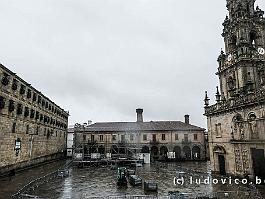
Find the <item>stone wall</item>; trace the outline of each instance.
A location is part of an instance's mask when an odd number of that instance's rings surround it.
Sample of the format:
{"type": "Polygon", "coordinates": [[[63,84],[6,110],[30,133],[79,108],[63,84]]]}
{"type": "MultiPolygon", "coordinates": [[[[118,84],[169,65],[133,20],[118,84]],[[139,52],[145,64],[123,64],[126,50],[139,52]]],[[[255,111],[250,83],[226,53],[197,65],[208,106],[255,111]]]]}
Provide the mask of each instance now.
{"type": "Polygon", "coordinates": [[[66,148],[66,136],[68,121],[68,113],[66,112],[45,96],[5,67],[0,64],[0,173],[5,172],[11,169],[15,169],[30,165],[61,156],[66,148]],[[16,148],[16,141],[20,143],[16,148]]]}
{"type": "Polygon", "coordinates": [[[260,104],[259,106],[251,106],[245,107],[240,110],[236,110],[227,112],[220,113],[215,115],[208,116],[208,121],[209,141],[210,155],[211,163],[213,171],[219,172],[219,167],[218,154],[222,153],[225,157],[226,163],[226,169],[227,173],[238,176],[253,175],[254,173],[253,168],[253,164],[251,154],[251,148],[260,149],[265,149],[265,109],[264,105],[260,104]],[[216,151],[217,147],[221,148],[225,151],[216,151]]]}

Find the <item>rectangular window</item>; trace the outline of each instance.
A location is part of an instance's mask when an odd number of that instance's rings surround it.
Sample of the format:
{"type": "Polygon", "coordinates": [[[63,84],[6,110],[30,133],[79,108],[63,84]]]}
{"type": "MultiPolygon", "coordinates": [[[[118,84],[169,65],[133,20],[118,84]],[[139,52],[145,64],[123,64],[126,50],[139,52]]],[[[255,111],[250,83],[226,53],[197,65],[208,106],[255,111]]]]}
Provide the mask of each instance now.
{"type": "Polygon", "coordinates": [[[39,131],[39,125],[36,129],[36,135],[38,135],[39,131]]]}
{"type": "Polygon", "coordinates": [[[165,134],[162,134],[162,140],[165,140],[165,134]]]}
{"type": "Polygon", "coordinates": [[[17,90],[18,85],[18,81],[15,79],[13,79],[12,89],[15,91],[16,90],[17,90]]]}
{"type": "Polygon", "coordinates": [[[37,99],[37,94],[35,93],[33,93],[33,101],[34,103],[37,99]]]}
{"type": "Polygon", "coordinates": [[[219,137],[221,137],[222,136],[221,123],[219,123],[215,125],[216,136],[219,137]]]}
{"type": "Polygon", "coordinates": [[[44,136],[46,136],[46,133],[47,129],[45,127],[44,132],[44,136]]]}
{"type": "Polygon", "coordinates": [[[215,124],[215,128],[216,136],[218,136],[218,124],[215,124]]]}
{"type": "Polygon", "coordinates": [[[103,135],[100,135],[100,141],[103,141],[103,135]]]}
{"type": "Polygon", "coordinates": [[[218,128],[218,132],[220,133],[217,133],[221,136],[222,136],[222,132],[221,123],[219,123],[218,128]]]}
{"type": "Polygon", "coordinates": [[[121,141],[124,142],[125,142],[125,135],[121,135],[121,141]]]}
{"type": "Polygon", "coordinates": [[[175,134],[175,140],[179,140],[178,134],[175,134]]]}
{"type": "Polygon", "coordinates": [[[115,141],[116,141],[116,135],[112,135],[112,140],[115,141]]]}
{"type": "Polygon", "coordinates": [[[83,135],[83,141],[86,141],[86,135],[83,135]]]}
{"type": "Polygon", "coordinates": [[[42,103],[41,102],[41,96],[38,96],[38,104],[42,103]]]}
{"type": "Polygon", "coordinates": [[[91,141],[94,142],[94,135],[91,135],[91,141]]]}
{"type": "Polygon", "coordinates": [[[152,141],[155,142],[156,142],[156,134],[153,134],[152,137],[152,141]]]}
{"type": "Polygon", "coordinates": [[[187,142],[188,142],[188,134],[184,134],[184,141],[187,142]]]}
{"type": "Polygon", "coordinates": [[[23,95],[25,94],[26,87],[23,85],[21,85],[20,90],[20,94],[23,95]]]}
{"type": "Polygon", "coordinates": [[[27,98],[31,98],[31,91],[32,90],[28,89],[27,94],[27,98]]]}
{"type": "Polygon", "coordinates": [[[12,126],[12,133],[15,133],[16,131],[16,123],[14,122],[12,126]]]}
{"type": "Polygon", "coordinates": [[[147,139],[147,135],[145,134],[143,134],[143,140],[146,141],[147,139]]]}
{"type": "Polygon", "coordinates": [[[18,104],[17,109],[17,114],[20,115],[21,115],[23,111],[23,107],[22,104],[18,104]]]}
{"type": "Polygon", "coordinates": [[[26,128],[26,134],[30,133],[29,132],[29,125],[27,125],[26,128]]]}
{"type": "Polygon", "coordinates": [[[194,140],[198,140],[198,138],[197,134],[194,134],[194,140]]]}
{"type": "Polygon", "coordinates": [[[13,112],[15,108],[14,101],[13,100],[9,100],[9,107],[8,108],[9,112],[13,112]]]}
{"type": "Polygon", "coordinates": [[[134,136],[132,135],[130,135],[130,141],[133,141],[134,140],[134,136]]]}

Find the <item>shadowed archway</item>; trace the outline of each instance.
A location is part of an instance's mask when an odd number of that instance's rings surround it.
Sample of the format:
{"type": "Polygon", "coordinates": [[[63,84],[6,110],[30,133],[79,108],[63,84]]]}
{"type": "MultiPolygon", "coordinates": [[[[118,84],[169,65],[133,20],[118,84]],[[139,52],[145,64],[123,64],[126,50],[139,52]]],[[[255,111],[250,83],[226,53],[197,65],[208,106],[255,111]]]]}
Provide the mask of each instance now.
{"type": "Polygon", "coordinates": [[[101,145],[100,145],[98,149],[98,153],[103,154],[105,154],[105,147],[101,145]]]}
{"type": "Polygon", "coordinates": [[[195,160],[199,160],[201,157],[200,152],[201,154],[201,150],[199,146],[194,146],[192,149],[192,156],[194,157],[191,157],[195,160]]]}
{"type": "Polygon", "coordinates": [[[157,146],[152,146],[151,149],[151,158],[154,159],[158,159],[159,154],[158,153],[159,151],[157,146]]]}
{"type": "Polygon", "coordinates": [[[177,160],[181,159],[181,147],[179,146],[175,146],[173,150],[173,151],[175,154],[175,159],[177,160]]]}
{"type": "Polygon", "coordinates": [[[160,159],[163,160],[167,159],[168,148],[165,146],[161,146],[160,149],[160,159]]]}
{"type": "Polygon", "coordinates": [[[219,173],[222,175],[226,175],[226,151],[224,147],[220,146],[216,146],[213,148],[214,156],[215,160],[218,164],[219,173]]]}
{"type": "Polygon", "coordinates": [[[184,146],[183,149],[184,156],[186,160],[190,160],[191,158],[191,148],[188,146],[184,146]]]}
{"type": "Polygon", "coordinates": [[[141,150],[141,153],[149,153],[150,151],[148,146],[143,146],[141,150]]]}

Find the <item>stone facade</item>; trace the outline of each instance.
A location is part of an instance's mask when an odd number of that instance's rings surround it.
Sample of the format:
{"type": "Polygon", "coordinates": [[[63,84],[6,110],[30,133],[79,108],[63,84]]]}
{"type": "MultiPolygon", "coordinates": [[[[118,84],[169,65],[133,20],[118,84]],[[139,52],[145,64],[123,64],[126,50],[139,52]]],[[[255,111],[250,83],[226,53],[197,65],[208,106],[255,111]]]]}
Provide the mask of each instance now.
{"type": "Polygon", "coordinates": [[[29,84],[20,78],[14,73],[2,65],[0,65],[0,150],[0,174],[7,172],[14,169],[18,169],[62,156],[65,149],[66,141],[66,133],[68,122],[68,113],[58,106],[48,98],[34,88],[29,84]]]}
{"type": "Polygon", "coordinates": [[[220,81],[220,90],[217,86],[216,99],[216,104],[209,106],[209,99],[206,91],[205,102],[205,114],[207,118],[209,137],[209,143],[211,164],[214,171],[223,174],[229,174],[237,176],[247,176],[251,177],[258,176],[265,178],[264,166],[265,162],[264,152],[265,148],[265,49],[265,19],[263,18],[264,12],[258,7],[254,7],[255,0],[227,0],[227,6],[229,13],[223,24],[224,27],[222,36],[224,37],[225,47],[225,51],[222,50],[218,60],[219,65],[217,74],[220,81]]]}
{"type": "Polygon", "coordinates": [[[205,134],[205,129],[189,124],[188,116],[185,116],[185,122],[175,121],[158,121],[144,122],[142,114],[144,110],[140,109],[137,109],[137,122],[120,122],[98,123],[93,124],[86,127],[79,125],[76,126],[75,131],[75,143],[76,149],[84,144],[86,154],[96,153],[100,153],[103,155],[108,153],[113,155],[117,154],[140,153],[150,153],[152,159],[167,159],[169,158],[179,160],[205,160],[206,156],[205,134]]]}
{"type": "Polygon", "coordinates": [[[73,152],[74,138],[74,127],[69,127],[67,133],[67,157],[71,157],[73,156],[73,152]]]}

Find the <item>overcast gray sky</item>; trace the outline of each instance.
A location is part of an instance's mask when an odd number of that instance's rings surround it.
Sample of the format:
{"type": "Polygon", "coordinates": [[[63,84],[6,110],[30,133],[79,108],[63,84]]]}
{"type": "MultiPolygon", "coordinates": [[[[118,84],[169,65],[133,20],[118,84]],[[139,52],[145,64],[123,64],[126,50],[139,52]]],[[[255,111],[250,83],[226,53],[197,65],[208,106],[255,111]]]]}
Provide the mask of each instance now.
{"type": "MultiPolygon", "coordinates": [[[[203,115],[203,105],[204,91],[208,89],[213,103],[217,78],[215,74],[217,67],[216,59],[223,45],[221,34],[222,30],[222,23],[227,13],[224,0],[187,0],[183,1],[177,0],[22,0],[0,0],[0,30],[0,62],[31,84],[63,108],[70,111],[69,124],[80,123],[90,120],[94,122],[105,121],[136,121],[135,109],[139,107],[144,108],[144,120],[183,120],[185,114],[191,114],[191,123],[204,127],[206,126],[206,119],[203,115]]],[[[257,1],[261,8],[265,10],[265,4],[264,0],[257,1]]]]}

